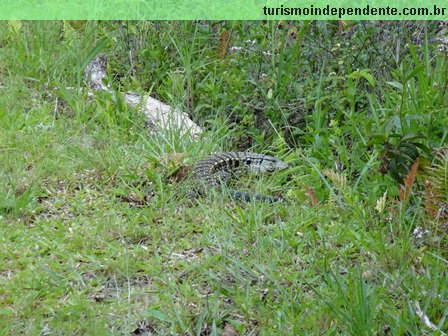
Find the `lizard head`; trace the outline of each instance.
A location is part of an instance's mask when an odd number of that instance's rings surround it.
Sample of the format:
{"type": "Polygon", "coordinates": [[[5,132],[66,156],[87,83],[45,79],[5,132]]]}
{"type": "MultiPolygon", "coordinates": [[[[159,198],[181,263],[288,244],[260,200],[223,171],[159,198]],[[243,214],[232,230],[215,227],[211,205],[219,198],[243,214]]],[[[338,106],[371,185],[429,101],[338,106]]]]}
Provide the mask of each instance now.
{"type": "Polygon", "coordinates": [[[266,155],[251,153],[246,153],[245,152],[246,156],[244,160],[244,163],[248,168],[251,172],[258,173],[267,173],[282,170],[288,168],[288,165],[284,162],[274,157],[266,155]]]}

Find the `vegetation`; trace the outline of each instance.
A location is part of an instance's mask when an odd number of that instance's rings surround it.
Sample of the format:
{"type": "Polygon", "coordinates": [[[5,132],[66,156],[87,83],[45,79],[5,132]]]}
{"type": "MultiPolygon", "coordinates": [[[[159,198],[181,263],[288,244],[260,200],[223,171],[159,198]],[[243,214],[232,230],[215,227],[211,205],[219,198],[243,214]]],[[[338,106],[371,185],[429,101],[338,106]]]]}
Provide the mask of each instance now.
{"type": "Polygon", "coordinates": [[[220,335],[445,335],[448,331],[448,151],[446,147],[448,128],[448,59],[438,42],[448,29],[438,22],[165,22],[14,22],[0,22],[0,317],[0,335],[40,335],[220,335]],[[188,199],[188,171],[194,162],[215,151],[248,150],[277,156],[290,164],[292,169],[265,177],[248,176],[237,182],[241,189],[287,197],[288,204],[240,204],[223,197],[188,199]],[[150,95],[187,112],[205,131],[198,141],[169,130],[151,136],[142,114],[124,104],[119,92],[131,91],[150,95]],[[83,69],[100,52],[108,57],[108,83],[118,95],[100,91],[91,97],[83,81],[83,69]]]}

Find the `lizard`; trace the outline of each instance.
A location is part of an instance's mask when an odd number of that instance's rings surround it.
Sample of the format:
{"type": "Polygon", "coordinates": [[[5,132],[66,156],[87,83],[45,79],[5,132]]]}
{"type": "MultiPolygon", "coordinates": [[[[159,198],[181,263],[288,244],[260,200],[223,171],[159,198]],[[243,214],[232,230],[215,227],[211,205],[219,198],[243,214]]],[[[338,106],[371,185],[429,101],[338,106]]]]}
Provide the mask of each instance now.
{"type": "MultiPolygon", "coordinates": [[[[281,170],[288,168],[288,165],[282,161],[272,156],[248,152],[226,152],[209,156],[204,159],[197,162],[193,170],[193,178],[198,181],[200,187],[199,194],[204,194],[207,189],[212,188],[216,188],[227,185],[233,177],[237,176],[240,171],[244,170],[259,174],[260,173],[268,173],[281,170]]],[[[283,198],[253,194],[247,192],[237,191],[232,189],[228,189],[230,196],[235,199],[248,202],[255,200],[273,203],[274,202],[284,202],[283,198]]]]}

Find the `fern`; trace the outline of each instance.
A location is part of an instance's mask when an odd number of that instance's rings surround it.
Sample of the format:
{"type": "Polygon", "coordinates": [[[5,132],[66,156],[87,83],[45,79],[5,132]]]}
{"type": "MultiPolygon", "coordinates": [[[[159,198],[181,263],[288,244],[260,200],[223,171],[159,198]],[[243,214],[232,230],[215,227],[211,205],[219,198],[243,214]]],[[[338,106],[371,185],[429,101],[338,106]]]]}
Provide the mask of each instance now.
{"type": "Polygon", "coordinates": [[[403,180],[403,184],[400,187],[399,195],[400,199],[402,202],[406,200],[410,194],[412,190],[412,187],[415,181],[416,176],[419,165],[419,161],[417,159],[412,165],[409,171],[406,176],[403,180]]]}
{"type": "Polygon", "coordinates": [[[435,150],[435,154],[433,164],[425,170],[426,176],[424,195],[425,209],[430,216],[434,218],[448,219],[448,147],[443,147],[435,150]]]}
{"type": "Polygon", "coordinates": [[[417,160],[421,156],[417,145],[421,145],[413,142],[401,141],[398,145],[394,146],[387,142],[384,147],[381,166],[380,171],[383,175],[389,173],[392,178],[397,182],[401,184],[406,177],[412,166],[417,160]]]}
{"type": "Polygon", "coordinates": [[[8,21],[8,28],[9,32],[16,35],[20,35],[20,34],[22,30],[22,21],[20,20],[12,20],[8,21]]]}
{"type": "Polygon", "coordinates": [[[231,40],[232,32],[232,30],[224,30],[221,34],[217,45],[216,48],[218,56],[222,59],[224,59],[228,52],[231,40]]]}

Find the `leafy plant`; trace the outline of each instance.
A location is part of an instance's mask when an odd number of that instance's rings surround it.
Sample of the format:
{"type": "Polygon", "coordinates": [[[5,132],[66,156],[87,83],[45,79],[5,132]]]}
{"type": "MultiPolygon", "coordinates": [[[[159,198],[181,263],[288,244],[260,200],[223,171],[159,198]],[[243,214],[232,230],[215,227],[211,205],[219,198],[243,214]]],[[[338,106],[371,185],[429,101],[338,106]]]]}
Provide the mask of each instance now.
{"type": "Polygon", "coordinates": [[[448,147],[443,147],[435,150],[435,154],[433,162],[425,171],[425,187],[424,194],[425,210],[431,217],[442,221],[448,218],[448,147]]]}
{"type": "Polygon", "coordinates": [[[369,145],[382,144],[382,155],[380,159],[381,165],[379,171],[382,175],[389,174],[397,182],[401,184],[404,178],[408,173],[413,163],[422,155],[427,156],[429,151],[427,147],[421,143],[415,140],[423,138],[425,137],[418,133],[416,134],[401,135],[399,134],[392,134],[388,136],[382,135],[375,135],[370,137],[369,145]],[[394,139],[395,144],[392,143],[391,139],[394,139]]]}

